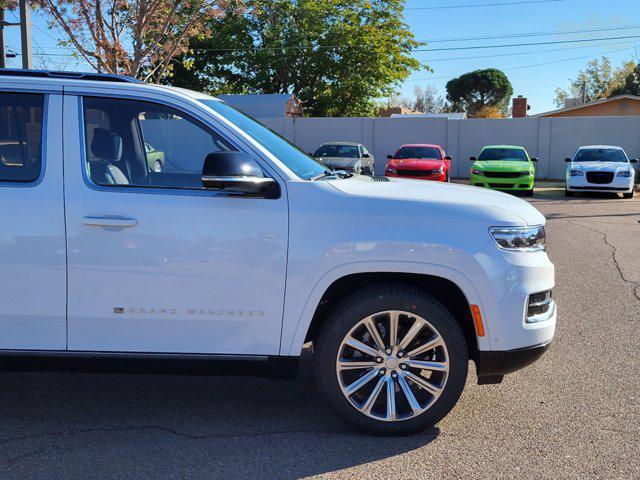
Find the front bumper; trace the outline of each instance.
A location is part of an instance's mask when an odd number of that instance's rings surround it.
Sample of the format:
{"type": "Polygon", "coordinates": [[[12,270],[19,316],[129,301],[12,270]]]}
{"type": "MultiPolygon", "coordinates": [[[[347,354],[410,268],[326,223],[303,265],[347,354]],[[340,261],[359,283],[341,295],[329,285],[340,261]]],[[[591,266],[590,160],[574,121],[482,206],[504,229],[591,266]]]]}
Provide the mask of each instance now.
{"type": "Polygon", "coordinates": [[[504,351],[480,351],[476,360],[478,384],[485,384],[500,383],[504,375],[514,372],[530,365],[536,361],[548,350],[550,343],[529,347],[504,351]]]}
{"type": "Polygon", "coordinates": [[[470,181],[471,185],[486,188],[499,190],[520,191],[532,190],[534,187],[534,176],[532,175],[521,176],[516,178],[500,178],[490,177],[483,175],[471,174],[470,181]]]}
{"type": "Polygon", "coordinates": [[[572,177],[567,174],[566,181],[566,188],[568,191],[579,192],[611,192],[628,193],[633,191],[634,183],[634,177],[614,177],[611,183],[603,184],[597,184],[588,182],[585,175],[572,177]]]}
{"type": "Polygon", "coordinates": [[[534,295],[552,290],[555,285],[555,269],[545,252],[507,252],[499,250],[492,240],[482,251],[474,256],[475,261],[471,263],[465,272],[475,287],[482,303],[480,306],[486,332],[485,337],[478,337],[478,349],[483,352],[487,351],[491,352],[517,350],[550,343],[555,333],[556,321],[558,310],[556,305],[546,314],[540,317],[529,317],[528,311],[530,298],[534,295]]]}
{"type": "Polygon", "coordinates": [[[444,182],[446,181],[446,173],[442,172],[442,173],[433,174],[429,175],[409,175],[396,173],[392,173],[387,170],[385,173],[385,176],[390,177],[410,179],[423,180],[437,181],[444,182]]]}

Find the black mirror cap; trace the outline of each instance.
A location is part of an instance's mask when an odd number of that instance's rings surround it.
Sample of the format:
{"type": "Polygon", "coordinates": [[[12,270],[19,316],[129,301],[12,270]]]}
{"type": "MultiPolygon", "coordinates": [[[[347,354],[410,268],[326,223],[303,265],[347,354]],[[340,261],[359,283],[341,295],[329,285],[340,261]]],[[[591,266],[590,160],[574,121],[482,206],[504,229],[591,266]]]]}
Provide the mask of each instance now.
{"type": "Polygon", "coordinates": [[[471,156],[470,159],[470,161],[474,161],[473,162],[477,161],[477,158],[475,156],[471,156]]]}
{"type": "Polygon", "coordinates": [[[634,158],[629,160],[631,161],[629,162],[634,163],[638,163],[638,159],[634,158]]]}
{"type": "Polygon", "coordinates": [[[532,157],[530,160],[533,162],[537,162],[540,160],[536,157],[532,157]]]}
{"type": "Polygon", "coordinates": [[[386,158],[390,160],[393,159],[393,155],[387,155],[386,158]]]}
{"type": "Polygon", "coordinates": [[[566,163],[570,163],[571,162],[571,158],[567,158],[569,157],[565,158],[564,160],[566,163]]]}
{"type": "Polygon", "coordinates": [[[367,153],[364,153],[362,156],[362,158],[371,158],[371,155],[367,153]]]}
{"type": "Polygon", "coordinates": [[[451,156],[447,156],[446,155],[445,160],[451,161],[453,158],[451,156]]]}
{"type": "Polygon", "coordinates": [[[277,182],[269,177],[265,177],[261,168],[253,158],[245,153],[241,152],[225,151],[227,152],[217,152],[208,154],[203,165],[202,176],[202,183],[205,188],[221,190],[251,196],[267,197],[271,198],[279,196],[279,190],[277,182]]]}

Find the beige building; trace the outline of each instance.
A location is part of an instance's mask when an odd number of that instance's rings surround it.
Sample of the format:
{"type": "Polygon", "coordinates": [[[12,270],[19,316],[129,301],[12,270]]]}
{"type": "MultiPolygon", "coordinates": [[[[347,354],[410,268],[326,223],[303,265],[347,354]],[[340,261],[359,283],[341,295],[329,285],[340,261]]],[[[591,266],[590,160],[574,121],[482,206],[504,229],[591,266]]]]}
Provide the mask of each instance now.
{"type": "Polygon", "coordinates": [[[565,107],[565,108],[535,115],[539,117],[571,117],[616,116],[640,116],[640,97],[631,95],[621,95],[584,104],[576,104],[565,107]]]}

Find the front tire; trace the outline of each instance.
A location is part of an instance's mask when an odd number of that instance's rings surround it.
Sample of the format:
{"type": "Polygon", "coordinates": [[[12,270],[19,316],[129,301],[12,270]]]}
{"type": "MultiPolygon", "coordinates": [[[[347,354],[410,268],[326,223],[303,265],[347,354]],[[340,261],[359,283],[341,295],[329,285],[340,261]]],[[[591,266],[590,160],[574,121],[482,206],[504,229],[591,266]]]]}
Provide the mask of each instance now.
{"type": "Polygon", "coordinates": [[[566,188],[565,191],[565,197],[573,197],[575,196],[575,192],[567,190],[566,188]]]}
{"type": "Polygon", "coordinates": [[[634,196],[634,191],[630,191],[632,192],[627,192],[623,193],[623,198],[626,199],[632,199],[634,196]]]}
{"type": "Polygon", "coordinates": [[[525,191],[525,196],[528,197],[533,197],[534,193],[534,189],[533,188],[525,191]]]}
{"type": "Polygon", "coordinates": [[[456,404],[463,390],[467,374],[468,356],[465,338],[456,320],[446,308],[432,296],[418,289],[402,285],[379,285],[357,291],[346,298],[329,315],[315,343],[316,357],[316,377],[319,388],[336,413],[349,425],[363,432],[381,435],[406,435],[420,431],[439,422],[456,404]]]}

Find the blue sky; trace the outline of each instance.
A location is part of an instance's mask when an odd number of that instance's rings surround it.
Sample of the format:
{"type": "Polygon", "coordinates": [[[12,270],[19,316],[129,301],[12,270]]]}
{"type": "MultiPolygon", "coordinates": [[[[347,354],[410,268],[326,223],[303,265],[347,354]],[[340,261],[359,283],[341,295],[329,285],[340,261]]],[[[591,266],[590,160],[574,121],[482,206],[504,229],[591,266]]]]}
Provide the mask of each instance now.
{"type": "MultiPolygon", "coordinates": [[[[553,109],[554,91],[556,87],[567,87],[571,78],[592,58],[607,54],[615,65],[640,53],[640,7],[637,0],[544,0],[540,3],[523,3],[511,5],[485,6],[489,4],[515,3],[523,0],[414,0],[406,0],[405,19],[418,40],[431,42],[426,49],[466,48],[476,46],[546,42],[628,36],[639,36],[634,39],[600,40],[594,42],[449,51],[415,52],[414,57],[433,68],[434,72],[422,71],[414,73],[402,86],[402,94],[411,96],[414,86],[434,85],[444,96],[446,81],[471,70],[493,67],[504,70],[513,84],[515,95],[526,95],[532,108],[531,113],[537,113],[553,109]],[[609,29],[623,27],[617,30],[495,39],[468,39],[471,37],[603,29],[609,29]],[[460,41],[450,40],[466,38],[460,41]]],[[[43,19],[33,15],[33,38],[36,67],[67,69],[87,69],[84,65],[71,57],[68,50],[57,46],[57,39],[62,35],[49,29],[43,19]]],[[[19,52],[19,33],[17,28],[8,28],[5,35],[7,46],[19,52]]],[[[20,67],[20,57],[8,60],[9,66],[20,67]]],[[[15,21],[15,14],[9,13],[6,20],[15,21]]]]}

